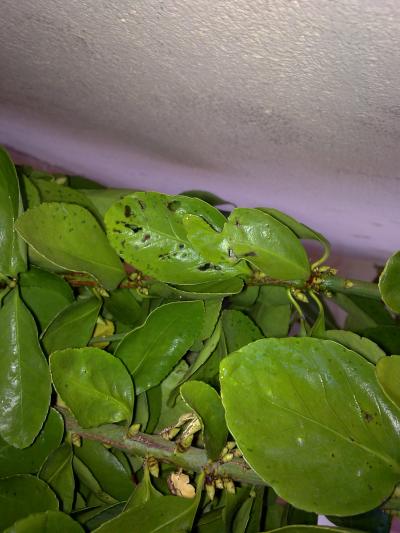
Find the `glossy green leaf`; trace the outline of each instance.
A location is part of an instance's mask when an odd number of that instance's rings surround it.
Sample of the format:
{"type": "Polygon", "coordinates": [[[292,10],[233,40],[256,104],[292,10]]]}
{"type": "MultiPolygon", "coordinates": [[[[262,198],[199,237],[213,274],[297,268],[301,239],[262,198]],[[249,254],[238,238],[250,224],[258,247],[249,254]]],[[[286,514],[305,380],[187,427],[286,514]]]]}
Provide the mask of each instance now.
{"type": "Polygon", "coordinates": [[[54,317],[66,307],[73,302],[73,293],[69,285],[60,277],[49,272],[33,267],[28,271],[21,274],[19,278],[19,284],[22,298],[40,325],[41,330],[44,330],[54,317]]]}
{"type": "Polygon", "coordinates": [[[201,282],[218,281],[235,276],[236,269],[227,264],[212,264],[190,245],[182,219],[189,214],[198,214],[215,229],[221,230],[225,222],[223,215],[216,209],[199,199],[180,196],[170,196],[152,192],[150,193],[136,193],[126,197],[112,206],[105,215],[105,219],[109,240],[119,255],[145,273],[161,281],[178,284],[193,284],[201,282]]]}
{"type": "Polygon", "coordinates": [[[199,301],[191,302],[175,302],[164,305],[154,310],[148,317],[144,325],[129,333],[121,342],[116,351],[116,356],[122,360],[133,376],[136,392],[140,393],[155,386],[161,382],[188,350],[201,333],[204,316],[204,305],[199,301]]]}
{"type": "Polygon", "coordinates": [[[353,529],[343,529],[340,527],[312,526],[292,525],[294,526],[289,526],[281,527],[277,529],[272,529],[267,533],[274,533],[277,531],[282,531],[282,533],[325,533],[330,530],[333,533],[350,533],[353,531],[357,533],[357,530],[353,529]]]}
{"type": "Polygon", "coordinates": [[[263,337],[258,328],[250,318],[240,311],[234,310],[225,310],[222,314],[222,325],[228,352],[229,353],[233,352],[246,345],[263,337]]]}
{"type": "Polygon", "coordinates": [[[72,461],[73,455],[71,445],[64,443],[49,455],[47,459],[42,466],[39,473],[39,478],[46,482],[58,496],[63,511],[67,513],[71,512],[73,504],[75,487],[75,483],[72,465],[72,461]]]}
{"type": "Polygon", "coordinates": [[[286,289],[282,287],[272,286],[261,286],[256,303],[251,307],[250,315],[261,330],[264,336],[269,337],[284,337],[288,335],[291,315],[291,306],[288,298],[286,289]]]}
{"type": "Polygon", "coordinates": [[[153,283],[149,284],[149,295],[160,296],[166,298],[186,300],[211,300],[221,298],[235,294],[240,293],[243,288],[243,281],[237,277],[224,280],[207,282],[189,285],[178,285],[174,286],[161,283],[153,283]]]}
{"type": "Polygon", "coordinates": [[[250,486],[244,485],[245,486],[238,487],[234,494],[226,493],[224,502],[225,504],[222,511],[224,524],[224,533],[231,533],[233,526],[234,519],[237,513],[241,507],[248,498],[251,490],[250,486]]]}
{"type": "Polygon", "coordinates": [[[30,179],[25,176],[22,176],[22,180],[20,182],[21,194],[24,206],[26,209],[34,207],[40,204],[41,201],[38,189],[35,186],[30,179]]]}
{"type": "Polygon", "coordinates": [[[48,455],[59,446],[64,432],[64,424],[61,415],[55,409],[50,408],[49,414],[39,434],[33,443],[28,447],[23,449],[19,449],[6,443],[3,439],[0,438],[0,477],[4,477],[17,474],[22,474],[37,473],[48,455]]]}
{"type": "Polygon", "coordinates": [[[101,486],[103,490],[119,501],[123,501],[128,499],[134,488],[132,481],[119,460],[99,442],[84,440],[81,447],[75,449],[75,454],[90,470],[101,486]]]}
{"type": "Polygon", "coordinates": [[[310,275],[310,266],[305,250],[297,236],[287,227],[270,215],[255,209],[237,208],[232,211],[224,230],[231,248],[237,258],[244,258],[264,272],[269,277],[280,280],[307,280],[310,275]]]}
{"type": "Polygon", "coordinates": [[[206,449],[208,458],[215,461],[219,456],[226,443],[228,432],[225,420],[225,412],[220,397],[213,387],[207,384],[199,381],[189,381],[180,386],[180,394],[187,405],[197,414],[201,421],[205,447],[206,449]]]}
{"type": "Polygon", "coordinates": [[[385,267],[379,278],[379,289],[383,300],[388,307],[395,313],[400,313],[400,251],[398,251],[387,260],[385,267]]]}
{"type": "Polygon", "coordinates": [[[89,189],[85,187],[80,192],[86,195],[91,202],[96,208],[100,215],[104,218],[105,214],[110,207],[116,202],[120,201],[126,196],[135,192],[131,189],[117,189],[111,188],[93,189],[89,189]]]}
{"type": "MultiPolygon", "coordinates": [[[[104,507],[104,503],[107,507],[117,503],[117,500],[103,490],[99,483],[89,468],[75,455],[73,458],[73,466],[74,472],[79,481],[81,490],[84,491],[87,501],[89,507],[93,506],[97,507],[99,506],[104,507]]],[[[81,513],[78,514],[79,520],[82,515],[81,513]]]]}
{"type": "Polygon", "coordinates": [[[400,355],[393,355],[389,357],[385,357],[379,360],[376,366],[376,375],[379,383],[386,395],[393,401],[396,406],[400,408],[400,355]]]}
{"type": "Polygon", "coordinates": [[[47,512],[31,514],[27,517],[17,521],[11,526],[4,531],[4,533],[83,533],[84,531],[80,525],[68,515],[58,511],[45,511],[47,512]]]}
{"type": "Polygon", "coordinates": [[[117,320],[124,324],[131,325],[137,325],[143,322],[145,318],[145,307],[141,305],[131,289],[117,289],[111,292],[109,298],[106,298],[104,304],[106,310],[117,320]]]}
{"type": "Polygon", "coordinates": [[[345,328],[356,333],[361,333],[364,329],[380,325],[387,326],[394,325],[395,323],[393,319],[386,309],[383,303],[372,299],[358,296],[351,296],[337,293],[334,297],[333,301],[346,311],[348,314],[345,324],[345,328]]]}
{"type": "Polygon", "coordinates": [[[19,475],[0,479],[0,528],[2,531],[17,521],[33,513],[37,513],[51,510],[58,511],[58,501],[56,496],[47,484],[43,481],[31,475],[19,475]]]}
{"type": "Polygon", "coordinates": [[[255,303],[259,295],[260,290],[261,286],[251,286],[247,285],[239,294],[231,296],[230,300],[231,306],[235,309],[242,310],[246,310],[252,307],[255,303]]]}
{"type": "Polygon", "coordinates": [[[41,200],[44,203],[52,202],[72,204],[78,205],[88,210],[102,223],[102,219],[95,206],[85,194],[76,189],[47,180],[39,179],[34,179],[32,180],[39,192],[41,200]]]}
{"type": "Polygon", "coordinates": [[[0,273],[7,276],[14,276],[26,269],[26,246],[16,233],[14,229],[15,222],[22,210],[22,203],[20,195],[18,180],[15,168],[8,154],[4,149],[0,147],[0,273]]]}
{"type": "Polygon", "coordinates": [[[117,516],[122,512],[126,502],[119,502],[112,505],[107,505],[99,507],[88,509],[87,511],[83,511],[79,516],[80,522],[84,524],[87,531],[92,531],[101,526],[105,522],[109,521],[117,516]]]}
{"type": "Polygon", "coordinates": [[[0,435],[9,444],[19,448],[24,448],[31,444],[39,432],[44,422],[49,408],[51,387],[49,369],[45,358],[39,345],[35,321],[19,296],[17,288],[8,296],[0,312],[0,435]]]}
{"type": "Polygon", "coordinates": [[[112,249],[105,235],[92,214],[81,206],[63,203],[44,203],[26,212],[17,220],[16,228],[25,241],[38,253],[48,260],[62,268],[71,271],[87,272],[93,276],[107,289],[115,289],[125,275],[122,265],[118,257],[112,249]]]}
{"type": "Polygon", "coordinates": [[[233,254],[225,231],[219,232],[215,231],[201,216],[189,214],[183,217],[183,223],[186,233],[188,239],[193,248],[211,264],[222,265],[227,269],[232,269],[235,275],[250,275],[251,272],[245,261],[237,259],[233,254]]]}
{"type": "Polygon", "coordinates": [[[47,353],[49,354],[56,350],[61,350],[68,347],[78,348],[86,346],[91,338],[95,327],[97,318],[101,307],[101,301],[94,297],[88,299],[74,302],[58,314],[50,324],[43,334],[42,339],[43,345],[47,353]]]}
{"type": "Polygon", "coordinates": [[[324,338],[335,341],[365,357],[370,362],[375,364],[380,358],[385,357],[385,352],[375,343],[366,337],[363,337],[350,331],[338,330],[327,330],[324,334],[324,338]]]}
{"type": "Polygon", "coordinates": [[[117,358],[97,348],[81,348],[79,349],[67,349],[52,353],[50,360],[50,366],[53,383],[58,393],[70,409],[80,425],[84,427],[93,427],[107,423],[131,420],[134,402],[134,393],[131,379],[123,364],[117,358]]]}
{"type": "Polygon", "coordinates": [[[179,394],[179,387],[182,382],[185,381],[184,377],[187,373],[188,367],[187,363],[182,359],[175,367],[171,373],[165,378],[159,386],[152,389],[147,392],[147,396],[149,401],[150,415],[150,420],[147,429],[148,432],[158,433],[163,429],[175,423],[181,415],[188,412],[187,406],[179,395],[177,398],[174,394],[174,402],[169,402],[173,391],[177,390],[177,394],[179,394]],[[153,414],[152,410],[157,411],[155,425],[151,426],[153,414]]]}
{"type": "Polygon", "coordinates": [[[328,516],[329,521],[342,528],[351,528],[358,531],[367,531],[373,533],[390,533],[392,517],[382,509],[374,509],[373,511],[353,516],[344,517],[328,516]]]}
{"type": "Polygon", "coordinates": [[[180,193],[183,196],[194,197],[202,200],[213,206],[224,205],[228,204],[229,205],[234,205],[229,201],[224,199],[213,193],[207,191],[201,190],[187,190],[180,193]]]}
{"type": "Polygon", "coordinates": [[[380,346],[388,355],[395,354],[400,354],[400,326],[379,326],[377,327],[373,327],[362,330],[361,334],[370,339],[380,346]]]}
{"type": "Polygon", "coordinates": [[[284,499],[299,508],[324,514],[346,515],[364,512],[378,506],[389,495],[400,478],[400,453],[398,445],[400,411],[386,399],[374,376],[374,366],[354,352],[332,341],[309,338],[288,338],[284,339],[264,339],[251,344],[222,360],[220,377],[222,392],[228,426],[250,466],[284,499]]]}
{"type": "Polygon", "coordinates": [[[331,248],[328,240],[323,235],[298,221],[285,213],[273,208],[258,208],[262,211],[272,216],[292,230],[296,234],[299,239],[310,240],[314,240],[320,243],[324,249],[324,253],[318,263],[325,261],[329,257],[331,248]]]}
{"type": "Polygon", "coordinates": [[[180,385],[191,378],[191,377],[195,376],[198,371],[207,361],[211,356],[217,347],[221,337],[222,331],[222,324],[221,320],[219,320],[211,336],[207,340],[201,350],[198,354],[196,358],[181,378],[181,380],[177,383],[175,388],[171,392],[171,394],[168,402],[169,405],[173,404],[179,392],[180,385]]]}
{"type": "Polygon", "coordinates": [[[212,334],[215,329],[216,325],[218,321],[221,309],[223,299],[216,299],[214,300],[206,300],[204,303],[204,309],[205,313],[202,331],[200,337],[200,339],[204,341],[208,339],[212,334]]]}
{"type": "Polygon", "coordinates": [[[134,533],[168,533],[184,531],[191,531],[192,525],[199,501],[199,493],[196,498],[191,500],[175,496],[166,496],[150,500],[139,508],[134,506],[114,519],[102,525],[96,532],[101,533],[115,533],[116,531],[134,533]]]}
{"type": "Polygon", "coordinates": [[[141,481],[132,494],[126,505],[125,510],[136,508],[134,507],[139,508],[146,503],[154,500],[158,498],[162,497],[162,494],[157,490],[152,485],[148,468],[144,468],[143,477],[141,481]]]}

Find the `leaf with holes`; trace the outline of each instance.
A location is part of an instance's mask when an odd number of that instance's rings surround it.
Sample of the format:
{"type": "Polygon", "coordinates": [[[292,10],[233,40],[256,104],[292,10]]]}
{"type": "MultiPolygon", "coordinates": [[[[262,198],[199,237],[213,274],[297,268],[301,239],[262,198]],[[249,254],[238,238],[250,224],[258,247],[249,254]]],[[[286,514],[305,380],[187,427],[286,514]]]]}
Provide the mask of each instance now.
{"type": "Polygon", "coordinates": [[[183,221],[184,217],[189,214],[200,215],[214,230],[221,231],[226,219],[219,211],[201,200],[182,196],[171,196],[153,192],[146,193],[142,192],[130,195],[113,205],[104,216],[110,242],[119,255],[127,262],[132,264],[146,274],[158,280],[175,284],[191,284],[222,280],[233,277],[239,273],[234,264],[226,263],[220,264],[212,263],[194,248],[188,239],[183,221]]]}
{"type": "Polygon", "coordinates": [[[309,338],[288,338],[284,339],[262,339],[246,346],[222,361],[220,375],[223,399],[228,427],[250,466],[284,499],[299,508],[324,514],[345,515],[361,513],[378,506],[389,496],[400,479],[400,453],[398,445],[400,411],[386,398],[375,378],[373,365],[354,352],[332,341],[309,338]]]}
{"type": "Polygon", "coordinates": [[[310,266],[306,252],[297,236],[286,226],[272,216],[257,209],[235,208],[230,215],[224,229],[224,233],[231,249],[237,258],[243,258],[258,268],[269,277],[278,280],[299,280],[306,281],[310,275],[310,266]]]}
{"type": "Polygon", "coordinates": [[[54,352],[50,357],[50,366],[53,383],[58,393],[70,409],[77,420],[82,427],[93,427],[107,423],[123,421],[131,422],[134,402],[134,394],[132,382],[128,372],[122,363],[115,357],[98,348],[81,348],[79,349],[68,349],[54,352]]]}

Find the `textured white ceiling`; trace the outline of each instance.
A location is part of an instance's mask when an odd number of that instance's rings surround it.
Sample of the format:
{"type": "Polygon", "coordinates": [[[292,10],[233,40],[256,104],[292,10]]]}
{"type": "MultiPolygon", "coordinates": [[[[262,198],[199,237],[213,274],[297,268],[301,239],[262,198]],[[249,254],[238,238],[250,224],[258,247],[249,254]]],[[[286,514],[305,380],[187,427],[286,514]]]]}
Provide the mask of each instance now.
{"type": "Polygon", "coordinates": [[[263,204],[283,208],[322,230],[341,248],[380,257],[400,246],[400,149],[400,2],[394,0],[121,0],[2,0],[0,26],[0,141],[64,166],[117,183],[176,192],[183,188],[210,188],[243,205],[263,204]]]}

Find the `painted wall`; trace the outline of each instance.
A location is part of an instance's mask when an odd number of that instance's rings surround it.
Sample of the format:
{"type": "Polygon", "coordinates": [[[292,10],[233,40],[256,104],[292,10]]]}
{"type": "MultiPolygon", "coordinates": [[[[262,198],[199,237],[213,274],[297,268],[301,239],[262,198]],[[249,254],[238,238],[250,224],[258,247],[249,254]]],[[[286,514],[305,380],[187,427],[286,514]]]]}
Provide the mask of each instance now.
{"type": "Polygon", "coordinates": [[[381,259],[400,245],[400,149],[400,3],[396,0],[120,0],[112,2],[100,0],[3,0],[0,24],[0,142],[58,165],[111,183],[176,192],[186,188],[208,188],[242,205],[271,205],[285,210],[324,232],[343,253],[359,254],[381,259]]]}

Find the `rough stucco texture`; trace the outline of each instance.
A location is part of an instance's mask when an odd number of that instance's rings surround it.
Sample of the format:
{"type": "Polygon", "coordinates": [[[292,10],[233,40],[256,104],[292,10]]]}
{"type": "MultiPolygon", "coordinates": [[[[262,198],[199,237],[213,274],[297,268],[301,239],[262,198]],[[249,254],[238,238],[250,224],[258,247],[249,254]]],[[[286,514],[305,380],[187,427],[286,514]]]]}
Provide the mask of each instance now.
{"type": "Polygon", "coordinates": [[[100,0],[3,0],[0,24],[0,104],[0,142],[110,182],[176,192],[183,188],[210,188],[243,205],[266,204],[284,209],[321,230],[344,249],[381,257],[399,246],[400,214],[398,208],[400,197],[400,5],[398,0],[120,0],[112,2],[100,0]]]}

